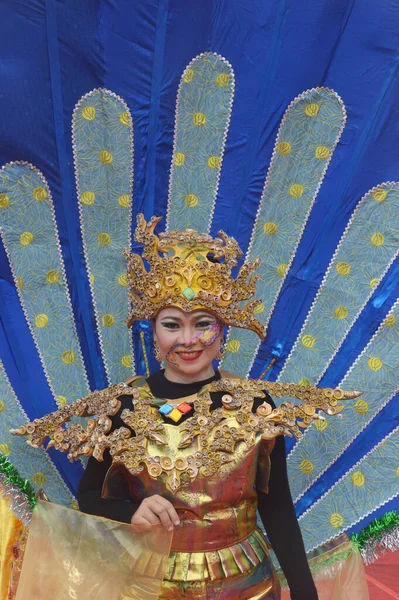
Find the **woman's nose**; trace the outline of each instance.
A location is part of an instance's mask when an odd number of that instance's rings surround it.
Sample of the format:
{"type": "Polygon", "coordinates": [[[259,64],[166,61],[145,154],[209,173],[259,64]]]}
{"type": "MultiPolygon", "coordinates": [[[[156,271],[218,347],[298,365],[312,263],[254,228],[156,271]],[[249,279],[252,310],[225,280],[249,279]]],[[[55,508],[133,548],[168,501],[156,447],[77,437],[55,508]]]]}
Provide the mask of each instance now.
{"type": "Polygon", "coordinates": [[[183,329],[182,334],[182,343],[187,346],[188,345],[192,342],[195,341],[195,331],[190,327],[188,327],[183,329]]]}

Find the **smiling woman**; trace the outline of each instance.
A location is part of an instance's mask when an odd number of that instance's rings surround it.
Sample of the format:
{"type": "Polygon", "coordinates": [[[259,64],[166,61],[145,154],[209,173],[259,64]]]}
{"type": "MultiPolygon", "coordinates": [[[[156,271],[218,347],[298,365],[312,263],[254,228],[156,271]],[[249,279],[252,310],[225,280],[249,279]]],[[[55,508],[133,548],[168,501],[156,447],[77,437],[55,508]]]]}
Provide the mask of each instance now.
{"type": "Polygon", "coordinates": [[[141,257],[126,251],[128,266],[127,280],[132,308],[127,323],[140,319],[152,320],[158,360],[166,366],[147,378],[137,377],[87,397],[16,432],[23,435],[29,431],[32,444],[40,445],[47,435],[58,449],[68,449],[71,460],[87,454],[90,458],[79,488],[78,500],[81,511],[132,524],[137,529],[164,526],[171,534],[171,549],[159,596],[159,600],[280,600],[280,585],[269,554],[269,546],[257,523],[258,512],[288,582],[293,600],[317,600],[317,593],[310,572],[288,484],[284,439],[283,435],[291,432],[299,438],[301,429],[321,418],[316,408],[334,415],[342,409],[336,399],[355,397],[353,393],[246,379],[213,369],[213,359],[220,358],[225,325],[250,329],[263,336],[263,326],[255,317],[260,300],[243,303],[254,295],[258,261],[243,264],[235,280],[231,274],[241,253],[236,241],[221,232],[218,238],[188,230],[155,235],[154,229],[160,218],[154,218],[148,223],[139,215],[135,239],[144,245],[143,255],[150,267],[148,272],[141,257]],[[61,427],[71,416],[92,416],[87,429],[75,423],[68,430],[61,427]],[[277,410],[267,389],[278,397],[295,396],[303,402],[295,405],[285,401],[277,410]]]}
{"type": "Polygon", "coordinates": [[[214,316],[210,313],[199,310],[191,313],[185,313],[179,308],[172,307],[162,309],[154,320],[154,340],[158,348],[159,358],[165,361],[165,375],[169,381],[180,383],[187,383],[210,378],[215,374],[212,364],[213,359],[219,358],[223,341],[224,325],[216,320],[214,316]]]}

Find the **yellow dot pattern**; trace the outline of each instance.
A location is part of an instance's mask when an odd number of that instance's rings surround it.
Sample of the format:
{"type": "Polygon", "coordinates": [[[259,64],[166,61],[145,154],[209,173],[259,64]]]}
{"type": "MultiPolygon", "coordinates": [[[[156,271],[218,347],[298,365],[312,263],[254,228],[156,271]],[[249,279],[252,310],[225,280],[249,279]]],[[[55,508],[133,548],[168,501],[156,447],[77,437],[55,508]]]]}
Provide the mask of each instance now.
{"type": "Polygon", "coordinates": [[[286,156],[290,154],[292,149],[291,144],[287,142],[280,142],[277,147],[277,151],[280,156],[286,156]]]}
{"type": "Polygon", "coordinates": [[[103,232],[98,235],[98,242],[99,246],[105,247],[109,245],[111,242],[110,234],[103,232]]]}
{"type": "Polygon", "coordinates": [[[314,469],[313,463],[311,461],[307,460],[302,460],[302,462],[300,464],[299,468],[301,472],[308,475],[312,473],[314,469]]]}
{"type": "Polygon", "coordinates": [[[363,486],[365,483],[365,479],[364,474],[360,471],[355,471],[352,475],[352,477],[351,478],[354,486],[359,487],[363,486]]]}
{"type": "Polygon", "coordinates": [[[111,165],[113,162],[113,156],[111,152],[104,150],[100,152],[99,157],[100,162],[104,165],[111,165]]]}
{"type": "Polygon", "coordinates": [[[263,303],[261,303],[255,308],[254,313],[254,314],[259,315],[265,312],[265,307],[263,303]]]}
{"type": "Polygon", "coordinates": [[[194,70],[192,69],[186,69],[186,70],[184,73],[182,78],[185,83],[190,83],[193,81],[194,77],[194,70]]]}
{"type": "Polygon", "coordinates": [[[368,359],[368,366],[370,370],[375,372],[380,370],[382,368],[383,364],[379,357],[372,357],[368,359]]]}
{"type": "Polygon", "coordinates": [[[30,232],[23,232],[20,236],[20,242],[22,246],[27,246],[33,243],[34,237],[32,233],[30,232]]]}
{"type": "Polygon", "coordinates": [[[10,452],[11,453],[9,445],[5,443],[1,443],[0,446],[0,452],[6,456],[10,456],[10,452]]]}
{"type": "Polygon", "coordinates": [[[37,487],[42,488],[42,487],[46,482],[47,479],[45,475],[41,472],[38,472],[34,474],[32,478],[33,482],[37,487]]]}
{"type": "Polygon", "coordinates": [[[67,399],[65,396],[61,395],[57,395],[56,398],[57,403],[59,407],[60,408],[64,408],[67,404],[67,399]]]}
{"type": "Polygon", "coordinates": [[[216,78],[216,82],[218,86],[224,88],[228,87],[231,77],[230,79],[230,74],[226,73],[221,73],[223,74],[219,74],[216,78]]]}
{"type": "Polygon", "coordinates": [[[45,327],[48,325],[49,321],[49,319],[47,315],[43,313],[41,313],[35,317],[35,323],[36,327],[41,328],[45,327]]]}
{"type": "Polygon", "coordinates": [[[8,207],[10,203],[10,199],[7,193],[0,193],[0,209],[8,207]]]}
{"type": "Polygon", "coordinates": [[[129,195],[120,195],[118,199],[118,204],[123,208],[129,208],[131,205],[131,200],[129,195]]]}
{"type": "Polygon", "coordinates": [[[186,156],[185,154],[181,152],[177,152],[174,157],[174,161],[173,162],[175,166],[182,166],[184,165],[186,160],[186,156]]]}
{"type": "Polygon", "coordinates": [[[58,283],[60,280],[60,275],[59,271],[55,269],[51,269],[51,270],[47,272],[46,277],[47,282],[51,284],[58,283]]]}
{"type": "Polygon", "coordinates": [[[38,201],[42,201],[46,199],[48,195],[47,192],[47,190],[43,187],[35,187],[33,191],[33,197],[38,201]]]}
{"type": "Polygon", "coordinates": [[[94,107],[92,106],[85,106],[82,110],[82,117],[87,121],[91,121],[95,119],[96,115],[96,111],[94,107]]]}
{"type": "Polygon", "coordinates": [[[118,280],[118,284],[123,287],[127,287],[128,283],[128,278],[126,273],[122,273],[124,274],[119,275],[118,280]]]}
{"type": "Polygon", "coordinates": [[[124,355],[121,360],[121,363],[123,367],[130,369],[132,366],[132,356],[130,355],[124,355]]]}
{"type": "Polygon", "coordinates": [[[194,194],[188,194],[185,199],[186,206],[190,208],[193,208],[197,206],[199,201],[198,197],[194,194]]]}
{"type": "Polygon", "coordinates": [[[126,126],[128,126],[131,124],[131,120],[130,113],[126,111],[125,111],[120,115],[119,119],[122,124],[126,126]]]}
{"type": "Polygon", "coordinates": [[[313,348],[316,342],[316,340],[314,336],[307,334],[308,335],[303,335],[303,337],[301,339],[302,345],[306,348],[313,348]]]}
{"type": "Polygon", "coordinates": [[[335,317],[338,319],[346,319],[348,315],[348,309],[344,306],[338,306],[334,312],[335,317]]]}
{"type": "Polygon", "coordinates": [[[226,350],[231,353],[238,353],[238,352],[240,348],[240,342],[237,340],[231,340],[227,342],[226,346],[226,350]]]}
{"type": "Polygon", "coordinates": [[[95,193],[91,191],[86,191],[81,194],[80,199],[82,203],[88,206],[93,205],[95,201],[95,193]]]}
{"type": "Polygon", "coordinates": [[[211,156],[208,158],[207,165],[208,167],[215,170],[219,169],[220,165],[220,158],[217,156],[211,156]]]}
{"type": "Polygon", "coordinates": [[[115,323],[115,317],[111,314],[107,314],[103,315],[101,320],[103,327],[112,327],[115,323]]]}
{"type": "Polygon", "coordinates": [[[298,198],[302,196],[304,192],[304,187],[300,184],[295,184],[290,187],[289,192],[290,196],[291,196],[294,198],[298,198]]]}
{"type": "Polygon", "coordinates": [[[347,261],[342,261],[337,263],[336,268],[337,273],[342,276],[346,276],[350,274],[351,272],[351,266],[347,261]]]}
{"type": "Polygon", "coordinates": [[[277,267],[276,271],[278,276],[282,278],[286,273],[288,266],[287,264],[281,264],[277,267]]]}
{"type": "Polygon", "coordinates": [[[271,236],[276,234],[278,228],[276,223],[272,222],[266,222],[264,225],[264,231],[265,235],[271,236]]]}
{"type": "Polygon", "coordinates": [[[371,243],[375,246],[381,246],[384,244],[385,240],[383,233],[377,232],[371,236],[371,243]]]}
{"type": "Polygon", "coordinates": [[[68,350],[62,353],[62,360],[65,364],[69,365],[75,362],[75,355],[73,351],[72,350],[68,350]]]}

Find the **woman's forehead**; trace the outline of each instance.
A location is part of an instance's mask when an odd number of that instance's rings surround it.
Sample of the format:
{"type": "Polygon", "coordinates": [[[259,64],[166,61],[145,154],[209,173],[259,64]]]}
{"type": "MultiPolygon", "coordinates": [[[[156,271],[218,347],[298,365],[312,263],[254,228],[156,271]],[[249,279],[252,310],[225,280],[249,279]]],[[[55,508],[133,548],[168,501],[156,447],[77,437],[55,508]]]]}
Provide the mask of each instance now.
{"type": "Polygon", "coordinates": [[[168,307],[161,310],[157,315],[157,319],[171,318],[178,319],[182,321],[186,321],[195,320],[202,317],[209,317],[215,319],[214,315],[206,310],[200,309],[187,313],[176,307],[168,307]]]}

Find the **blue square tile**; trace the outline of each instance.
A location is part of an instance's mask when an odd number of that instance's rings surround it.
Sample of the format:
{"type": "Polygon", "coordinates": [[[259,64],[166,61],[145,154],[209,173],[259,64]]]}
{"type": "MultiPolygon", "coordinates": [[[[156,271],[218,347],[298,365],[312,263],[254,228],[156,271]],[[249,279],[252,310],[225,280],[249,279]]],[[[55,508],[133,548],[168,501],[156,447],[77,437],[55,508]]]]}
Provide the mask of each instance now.
{"type": "Polygon", "coordinates": [[[167,416],[173,409],[173,407],[166,403],[159,408],[159,412],[164,415],[167,416]]]}

